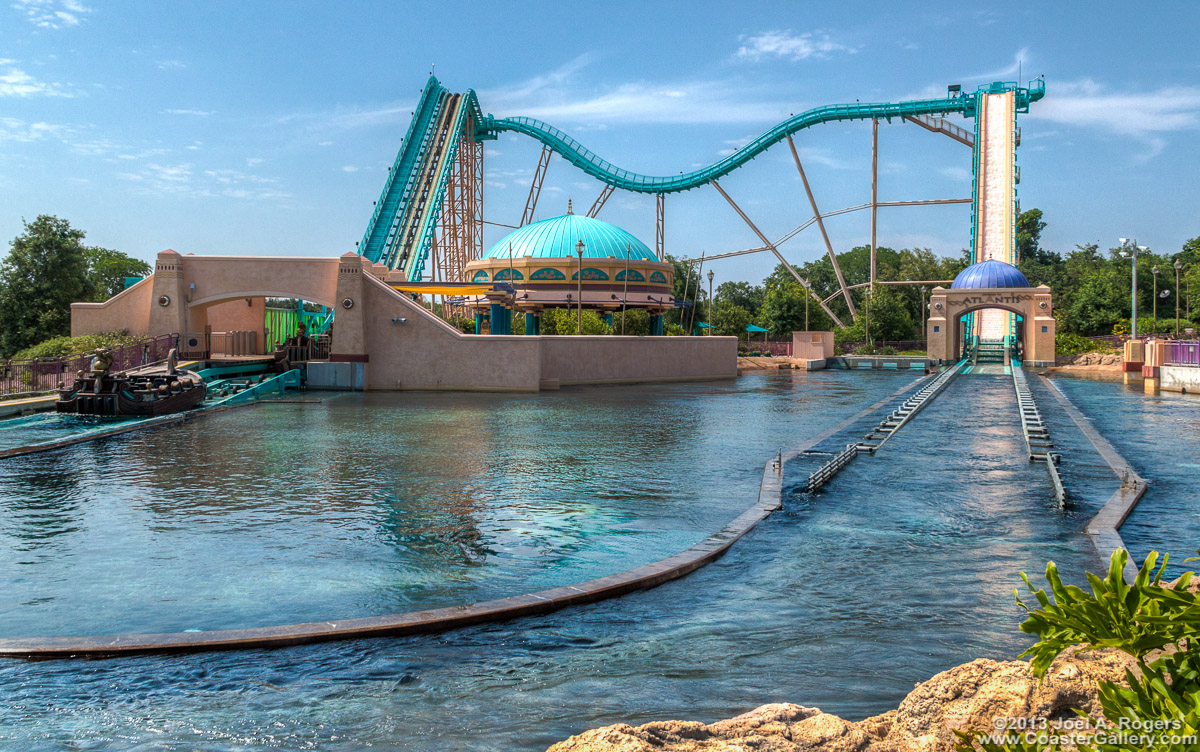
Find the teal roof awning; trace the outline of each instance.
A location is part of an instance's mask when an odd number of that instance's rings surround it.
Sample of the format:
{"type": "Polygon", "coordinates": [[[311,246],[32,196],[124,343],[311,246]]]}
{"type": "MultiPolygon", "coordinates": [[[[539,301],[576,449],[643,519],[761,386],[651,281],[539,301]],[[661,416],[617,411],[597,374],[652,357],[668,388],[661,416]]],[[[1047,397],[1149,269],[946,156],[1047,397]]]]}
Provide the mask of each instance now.
{"type": "Polygon", "coordinates": [[[751,324],[746,327],[746,332],[763,333],[768,332],[768,329],[751,324]]]}
{"type": "Polygon", "coordinates": [[[698,327],[703,328],[710,328],[712,327],[708,324],[702,322],[697,324],[698,327]]]}

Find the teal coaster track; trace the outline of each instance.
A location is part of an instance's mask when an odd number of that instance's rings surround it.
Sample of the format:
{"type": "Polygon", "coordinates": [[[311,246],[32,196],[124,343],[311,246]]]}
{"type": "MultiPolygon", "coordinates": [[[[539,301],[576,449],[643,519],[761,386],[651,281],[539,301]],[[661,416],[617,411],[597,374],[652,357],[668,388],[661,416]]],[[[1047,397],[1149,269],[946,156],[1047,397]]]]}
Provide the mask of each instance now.
{"type": "Polygon", "coordinates": [[[421,279],[459,143],[465,136],[479,141],[496,139],[501,132],[515,132],[531,137],[600,182],[626,191],[654,194],[682,192],[706,185],[740,168],[777,143],[802,130],[822,123],[859,120],[887,120],[955,113],[974,118],[979,95],[1014,90],[1018,112],[1027,112],[1030,104],[1044,97],[1044,82],[1037,79],[1024,88],[1015,83],[995,83],[973,92],[940,98],[877,104],[859,103],[818,107],[786,119],[727,157],[707,167],[675,176],[649,176],[625,170],[603,159],[554,126],[526,117],[498,118],[482,115],[473,89],[462,95],[452,94],[432,75],[424,88],[407,133],[358,249],[370,261],[384,263],[393,270],[402,269],[407,280],[421,279]]]}

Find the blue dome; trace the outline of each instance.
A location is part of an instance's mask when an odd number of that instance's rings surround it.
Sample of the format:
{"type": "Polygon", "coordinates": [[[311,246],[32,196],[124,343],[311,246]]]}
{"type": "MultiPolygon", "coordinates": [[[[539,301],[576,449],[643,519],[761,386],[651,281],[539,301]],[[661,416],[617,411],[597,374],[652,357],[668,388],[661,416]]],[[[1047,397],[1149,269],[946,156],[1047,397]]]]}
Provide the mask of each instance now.
{"type": "Polygon", "coordinates": [[[512,258],[576,258],[576,245],[581,239],[584,244],[584,257],[591,259],[618,258],[636,261],[658,261],[657,257],[648,247],[629,232],[600,220],[569,213],[564,215],[529,224],[510,233],[483,255],[484,259],[508,259],[511,251],[512,258]]]}
{"type": "Polygon", "coordinates": [[[971,265],[958,274],[951,285],[951,289],[1000,288],[1021,288],[1030,287],[1026,278],[1016,267],[1004,262],[994,259],[990,259],[971,265]]]}

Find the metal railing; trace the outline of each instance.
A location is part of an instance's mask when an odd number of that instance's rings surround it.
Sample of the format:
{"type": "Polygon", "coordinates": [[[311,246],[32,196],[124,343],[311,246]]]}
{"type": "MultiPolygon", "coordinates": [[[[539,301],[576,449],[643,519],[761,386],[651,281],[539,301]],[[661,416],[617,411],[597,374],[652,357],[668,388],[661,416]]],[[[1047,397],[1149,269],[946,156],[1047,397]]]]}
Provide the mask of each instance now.
{"type": "MultiPolygon", "coordinates": [[[[38,394],[54,390],[61,384],[64,388],[74,385],[79,372],[90,372],[93,356],[92,352],[60,358],[46,358],[0,361],[0,395],[10,397],[38,394]]],[[[111,348],[113,358],[112,371],[126,370],[166,359],[169,351],[179,343],[180,337],[177,333],[157,337],[118,348],[111,348]]]]}
{"type": "Polygon", "coordinates": [[[764,353],[765,352],[770,352],[772,356],[781,357],[790,357],[792,354],[792,341],[780,341],[756,342],[752,341],[746,344],[739,343],[739,355],[754,352],[764,353]]]}
{"type": "Polygon", "coordinates": [[[1164,365],[1200,367],[1200,341],[1171,341],[1166,344],[1164,365]]]}
{"type": "Polygon", "coordinates": [[[855,442],[847,445],[845,449],[813,473],[809,475],[804,489],[806,493],[813,493],[829,481],[852,460],[858,455],[858,446],[855,442]]]}

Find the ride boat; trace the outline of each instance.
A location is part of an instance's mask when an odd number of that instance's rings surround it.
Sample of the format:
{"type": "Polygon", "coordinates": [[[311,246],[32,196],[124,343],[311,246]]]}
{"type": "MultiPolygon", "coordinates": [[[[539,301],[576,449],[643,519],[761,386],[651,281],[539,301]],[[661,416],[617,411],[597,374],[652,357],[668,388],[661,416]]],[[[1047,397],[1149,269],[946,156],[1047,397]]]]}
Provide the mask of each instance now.
{"type": "Polygon", "coordinates": [[[110,372],[113,360],[110,352],[103,349],[96,352],[90,372],[79,371],[74,385],[68,388],[60,386],[58,399],[55,404],[56,412],[92,415],[144,417],[157,416],[186,410],[196,406],[205,398],[207,389],[204,379],[195,372],[178,368],[176,350],[172,349],[166,361],[123,371],[110,372]]]}

